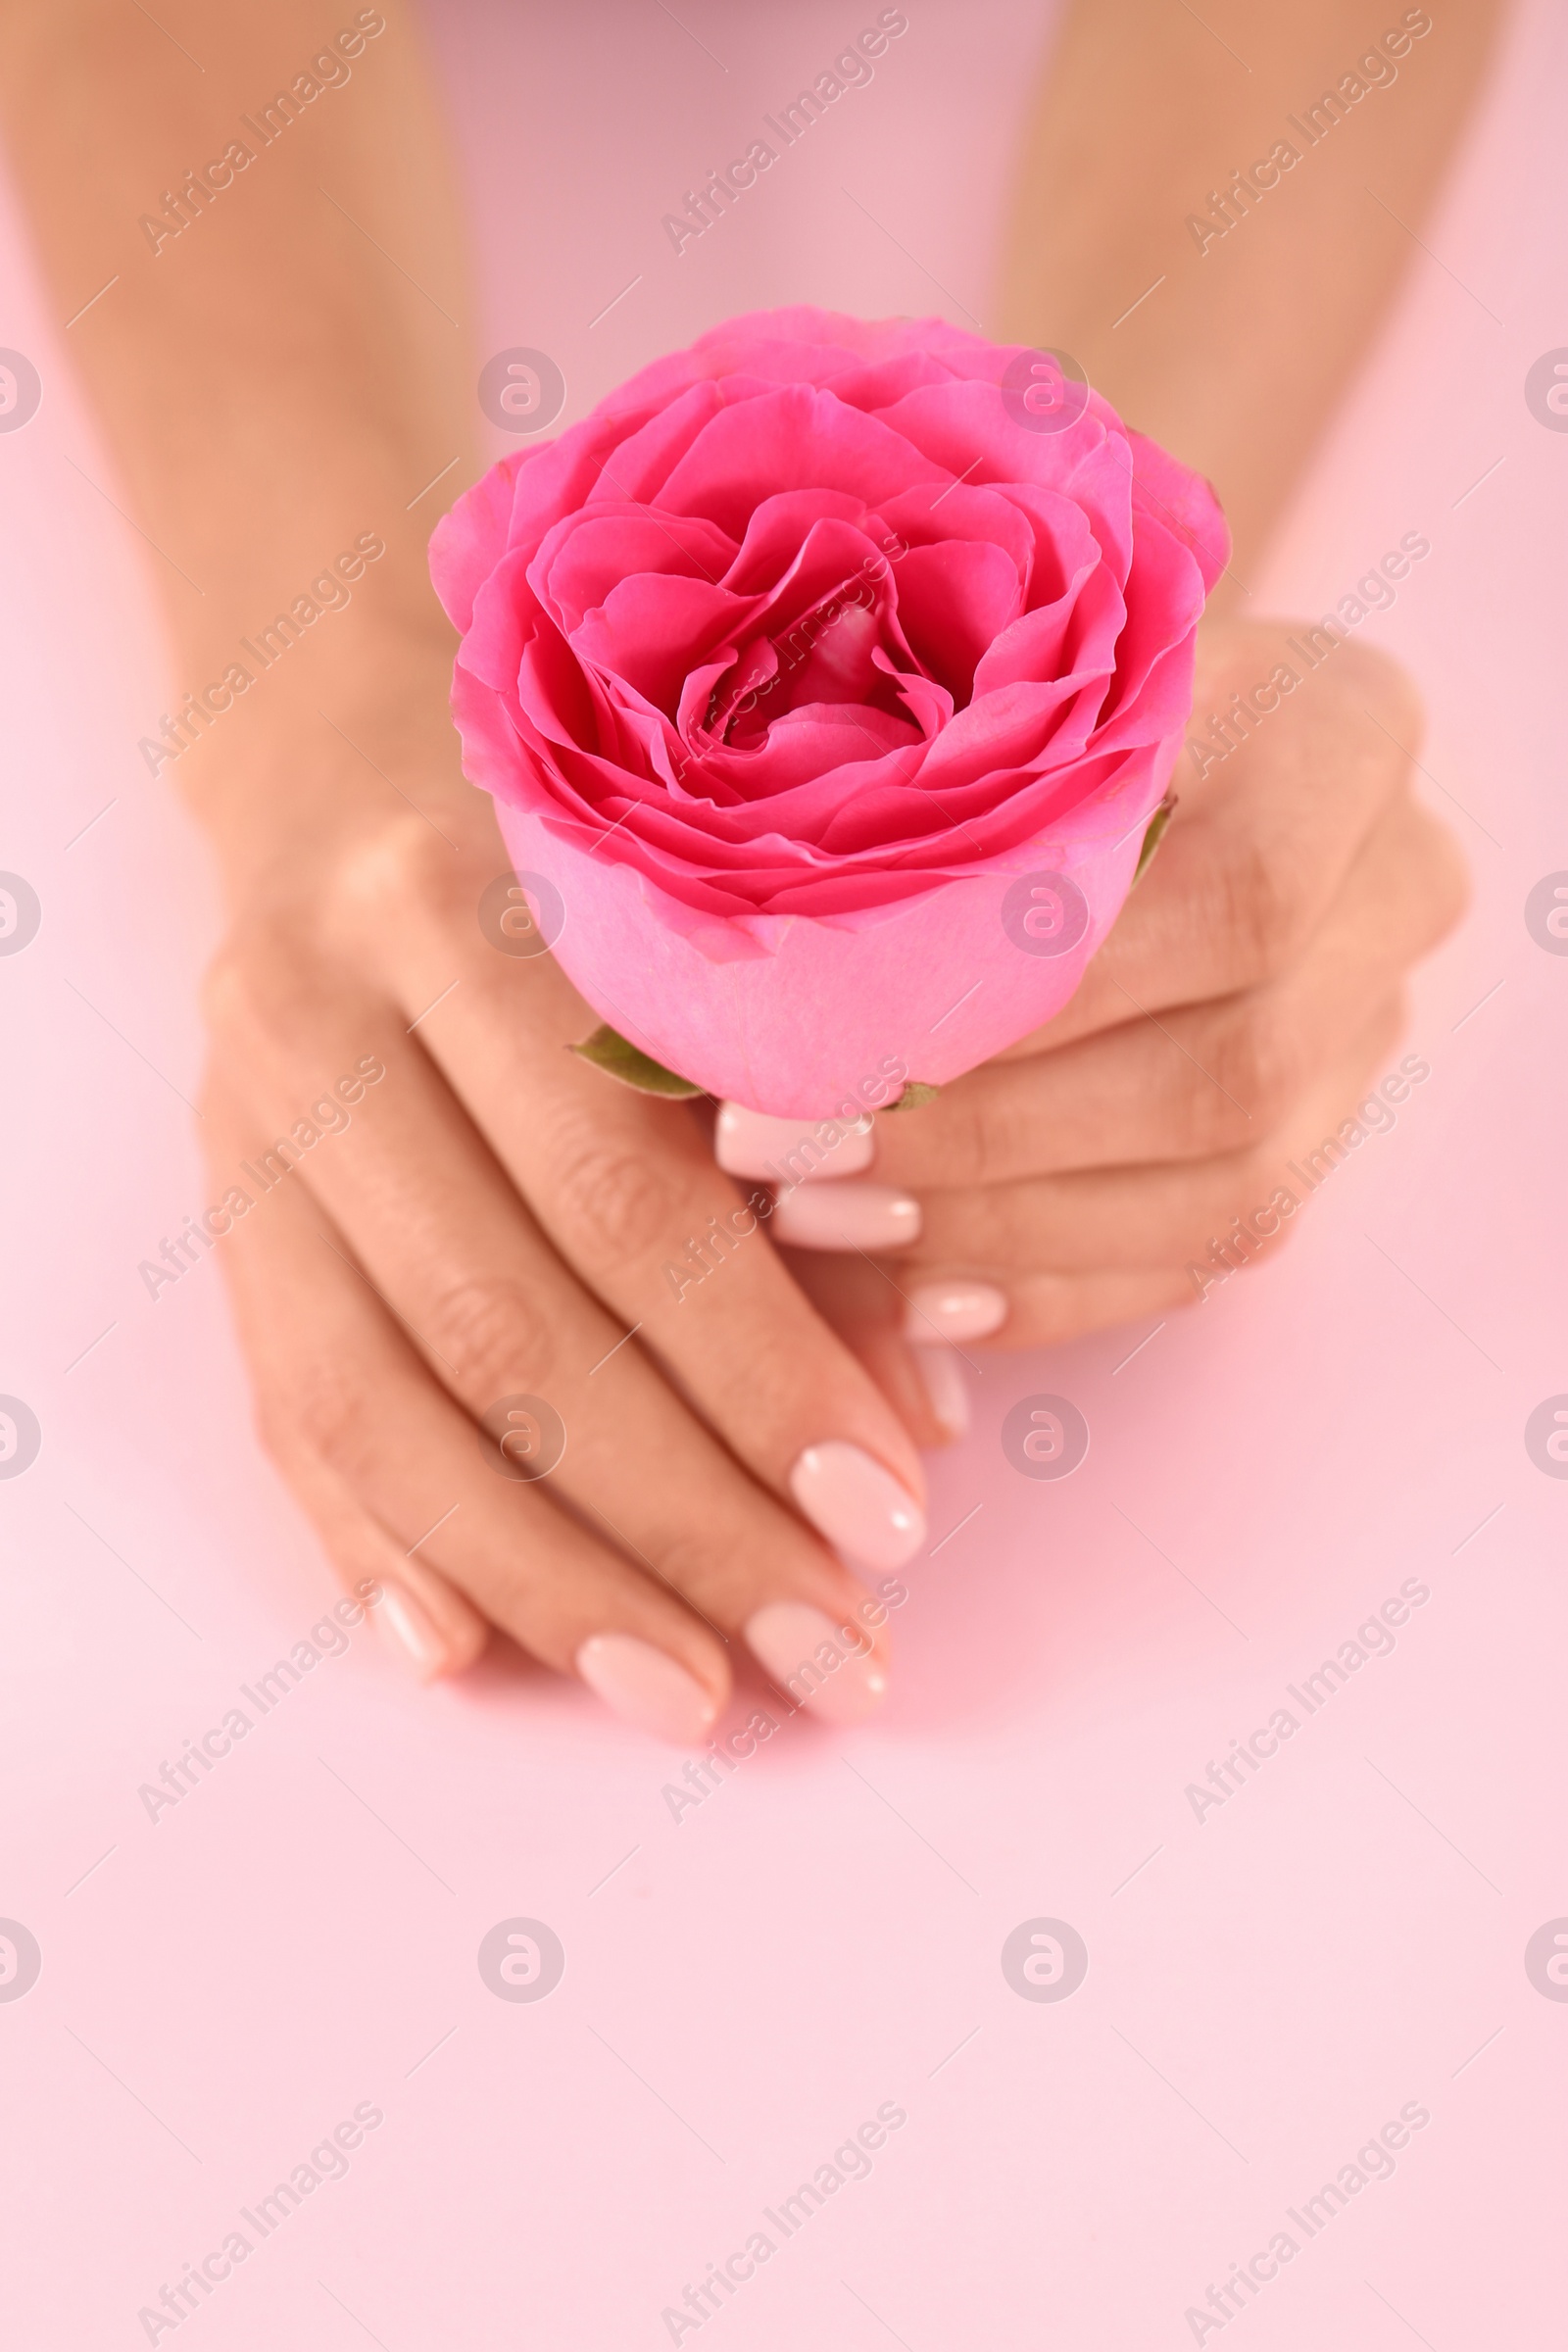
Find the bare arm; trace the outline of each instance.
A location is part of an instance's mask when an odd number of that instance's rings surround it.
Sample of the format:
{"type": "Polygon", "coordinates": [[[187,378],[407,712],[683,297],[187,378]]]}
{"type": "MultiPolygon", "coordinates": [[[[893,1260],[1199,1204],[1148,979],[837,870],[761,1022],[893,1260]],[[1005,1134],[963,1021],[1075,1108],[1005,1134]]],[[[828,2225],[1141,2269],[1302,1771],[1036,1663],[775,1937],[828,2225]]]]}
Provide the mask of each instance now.
{"type": "MultiPolygon", "coordinates": [[[[166,768],[242,867],[269,854],[286,823],[281,797],[295,787],[320,799],[305,769],[328,736],[316,709],[385,705],[395,643],[433,678],[449,658],[450,634],[427,583],[423,545],[445,496],[474,473],[468,293],[457,200],[428,67],[405,7],[341,9],[341,29],[323,38],[321,10],[303,0],[208,12],[174,1],[160,18],[106,0],[9,7],[0,25],[6,137],[64,320],[113,278],[69,337],[139,523],[161,553],[148,559],[167,617],[179,692],[203,689],[234,661],[260,671],[239,649],[368,531],[387,547],[335,611],[209,727],[187,723],[192,747],[166,768]],[[445,492],[410,506],[433,473],[455,462],[445,492]],[[264,766],[266,784],[236,790],[237,767],[264,766]],[[273,749],[286,736],[305,757],[279,764],[273,749]]],[[[376,784],[350,787],[346,774],[337,791],[354,806],[376,784]]]]}
{"type": "Polygon", "coordinates": [[[1074,0],[1039,97],[1019,183],[1004,275],[1004,332],[1066,349],[1123,415],[1215,483],[1233,525],[1236,571],[1244,581],[1339,394],[1409,267],[1503,14],[1502,0],[1440,0],[1434,11],[1359,0],[1290,0],[1258,10],[1234,0],[1204,0],[1200,17],[1180,0],[1074,0]]]}

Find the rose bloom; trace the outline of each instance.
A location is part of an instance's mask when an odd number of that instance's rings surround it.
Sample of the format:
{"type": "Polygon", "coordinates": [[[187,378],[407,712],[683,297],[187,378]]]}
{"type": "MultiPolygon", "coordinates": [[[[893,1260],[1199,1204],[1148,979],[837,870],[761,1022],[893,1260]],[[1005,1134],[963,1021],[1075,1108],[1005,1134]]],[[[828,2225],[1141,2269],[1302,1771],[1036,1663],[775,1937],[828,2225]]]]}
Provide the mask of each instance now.
{"type": "Polygon", "coordinates": [[[1228,546],[1211,490],[1053,366],[931,319],[872,321],[802,308],[740,317],[643,370],[557,440],[506,457],[442,518],[430,546],[434,584],[461,636],[452,700],[468,777],[491,793],[517,871],[553,884],[565,912],[553,952],[588,1004],[645,1054],[708,1091],[760,1110],[813,1119],[960,1074],[1037,1027],[1065,1002],[1120,907],[1179,749],[1191,703],[1195,627],[1228,546]]]}

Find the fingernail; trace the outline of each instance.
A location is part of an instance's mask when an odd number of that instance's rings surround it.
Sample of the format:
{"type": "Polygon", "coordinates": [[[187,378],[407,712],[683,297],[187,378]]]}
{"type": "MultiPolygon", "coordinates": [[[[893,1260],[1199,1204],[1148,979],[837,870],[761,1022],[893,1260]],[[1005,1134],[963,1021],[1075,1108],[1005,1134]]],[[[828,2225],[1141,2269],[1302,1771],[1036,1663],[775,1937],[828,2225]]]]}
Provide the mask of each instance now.
{"type": "Polygon", "coordinates": [[[663,1650],[637,1638],[622,1633],[592,1637],[579,1647],[574,1661],[579,1676],[612,1710],[638,1729],[681,1745],[703,1745],[717,1712],[717,1702],[698,1681],[663,1650]]]}
{"type": "Polygon", "coordinates": [[[810,1604],[778,1600],[756,1611],[744,1627],[746,1642],[773,1681],[799,1703],[823,1720],[839,1723],[856,1722],[872,1710],[885,1693],[888,1679],[881,1661],[862,1644],[869,1639],[853,1626],[837,1627],[825,1613],[810,1604]]]}
{"type": "Polygon", "coordinates": [[[1004,1294],[993,1285],[977,1282],[950,1282],[917,1286],[908,1294],[904,1336],[916,1345],[980,1338],[995,1332],[1006,1318],[1008,1304],[1004,1294]]]}
{"type": "Polygon", "coordinates": [[[950,1347],[925,1345],[912,1348],[910,1351],[926,1392],[933,1415],[946,1434],[955,1441],[966,1436],[970,1425],[969,1396],[957,1356],[950,1347]]]}
{"type": "Polygon", "coordinates": [[[869,1117],[851,1125],[837,1120],[814,1121],[769,1116],[728,1102],[721,1103],[716,1122],[714,1147],[717,1163],[725,1172],[790,1185],[815,1178],[840,1178],[855,1174],[870,1164],[874,1150],[869,1117]]]}
{"type": "Polygon", "coordinates": [[[801,1184],[779,1196],[770,1224],[775,1239],[795,1246],[827,1250],[883,1250],[907,1246],[919,1237],[921,1214],[916,1199],[891,1186],[851,1180],[843,1183],[801,1184]]]}
{"type": "Polygon", "coordinates": [[[405,1588],[382,1577],[380,1600],[373,1607],[374,1622],[388,1647],[422,1680],[429,1681],[440,1675],[448,1663],[448,1646],[424,1608],[405,1588]]]}
{"type": "Polygon", "coordinates": [[[906,1564],[924,1540],[927,1525],[919,1504],[896,1477],[860,1447],[844,1441],[830,1441],[806,1448],[788,1475],[791,1492],[800,1510],[834,1546],[865,1566],[893,1569],[906,1564]]]}

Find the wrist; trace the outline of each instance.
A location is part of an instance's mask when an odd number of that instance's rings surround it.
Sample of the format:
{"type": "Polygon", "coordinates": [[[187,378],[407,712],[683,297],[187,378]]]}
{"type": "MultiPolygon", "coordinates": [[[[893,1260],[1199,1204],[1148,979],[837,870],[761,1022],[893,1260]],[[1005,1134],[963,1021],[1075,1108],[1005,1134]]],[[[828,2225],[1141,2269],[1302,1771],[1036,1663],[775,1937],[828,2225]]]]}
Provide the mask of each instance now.
{"type": "Polygon", "coordinates": [[[454,642],[443,621],[440,635],[431,630],[363,632],[334,646],[297,644],[231,697],[203,729],[187,720],[177,758],[162,768],[211,841],[231,905],[276,890],[308,891],[364,842],[417,810],[450,838],[471,837],[483,804],[463,778],[459,741],[449,711],[454,642]]]}

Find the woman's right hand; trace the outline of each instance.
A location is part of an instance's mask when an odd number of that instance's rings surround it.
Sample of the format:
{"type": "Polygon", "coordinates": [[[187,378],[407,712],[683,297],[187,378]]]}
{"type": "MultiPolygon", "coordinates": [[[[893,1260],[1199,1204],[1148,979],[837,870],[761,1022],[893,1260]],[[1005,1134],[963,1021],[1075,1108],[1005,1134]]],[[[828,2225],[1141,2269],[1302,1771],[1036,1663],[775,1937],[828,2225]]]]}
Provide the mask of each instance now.
{"type": "Polygon", "coordinates": [[[470,1663],[492,1624],[648,1730],[700,1745],[729,1693],[736,1637],[794,1699],[834,1720],[860,1715],[885,1688],[889,1580],[924,1541],[920,1459],[883,1393],[803,1296],[745,1204],[753,1190],[720,1173],[697,1112],[621,1087],[566,1050],[598,1023],[548,954],[525,954],[480,910],[504,902],[510,867],[485,798],[462,782],[446,705],[450,653],[443,645],[387,651],[396,703],[377,694],[252,744],[231,799],[245,825],[228,850],[234,920],[207,990],[214,1050],[204,1115],[219,1256],[230,1281],[266,1441],[347,1583],[378,1582],[377,1621],[425,1678],[470,1663]],[[701,1280],[689,1250],[717,1220],[734,1220],[701,1280]],[[869,1592],[828,1544],[883,1589],[869,1592]]]}

